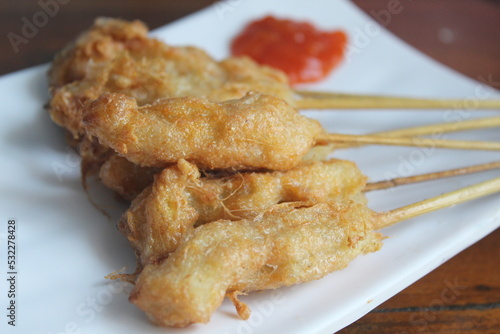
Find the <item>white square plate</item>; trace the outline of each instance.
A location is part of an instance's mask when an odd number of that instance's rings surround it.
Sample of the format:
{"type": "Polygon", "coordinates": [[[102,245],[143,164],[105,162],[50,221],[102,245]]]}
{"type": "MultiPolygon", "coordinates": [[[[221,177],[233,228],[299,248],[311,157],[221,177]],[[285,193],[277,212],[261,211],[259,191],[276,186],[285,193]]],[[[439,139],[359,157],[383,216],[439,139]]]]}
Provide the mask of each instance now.
{"type": "MultiPolygon", "coordinates": [[[[500,197],[496,195],[423,216],[382,230],[388,236],[379,252],[357,258],[346,270],[333,273],[321,280],[288,288],[251,294],[243,298],[254,312],[248,321],[238,320],[231,304],[226,301],[207,325],[194,325],[184,329],[161,329],[150,324],[143,313],[127,301],[129,285],[105,280],[104,276],[126,265],[129,273],[136,267],[133,252],[114,226],[125,205],[115,202],[105,208],[113,216],[109,220],[91,204],[80,184],[79,158],[65,143],[63,131],[52,123],[43,106],[48,100],[46,77],[47,66],[40,66],[0,77],[0,100],[2,104],[0,128],[1,175],[0,229],[0,269],[4,278],[7,272],[7,220],[17,220],[17,327],[7,325],[6,311],[8,286],[5,278],[0,280],[2,318],[0,325],[2,333],[303,333],[330,333],[340,329],[359,318],[454,255],[500,226],[500,197]]],[[[426,97],[468,98],[472,106],[477,99],[499,98],[499,94],[490,87],[457,74],[416,51],[388,33],[348,1],[302,1],[242,0],[215,4],[207,9],[155,31],[153,35],[173,45],[195,45],[205,49],[217,59],[227,56],[230,39],[249,21],[268,14],[312,22],[321,28],[345,30],[351,39],[347,60],[322,83],[303,87],[307,89],[426,97]]],[[[335,156],[355,161],[372,180],[460,167],[499,159],[499,153],[370,146],[337,152],[335,156]]],[[[309,111],[304,113],[320,120],[328,130],[345,133],[364,133],[422,124],[457,121],[494,114],[469,110],[443,110],[436,111],[309,111]]],[[[369,193],[370,206],[377,210],[391,209],[497,176],[498,171],[369,193]]],[[[500,141],[498,130],[483,130],[437,136],[444,138],[500,141]]],[[[92,191],[94,196],[113,198],[112,192],[96,186],[92,191]]]]}

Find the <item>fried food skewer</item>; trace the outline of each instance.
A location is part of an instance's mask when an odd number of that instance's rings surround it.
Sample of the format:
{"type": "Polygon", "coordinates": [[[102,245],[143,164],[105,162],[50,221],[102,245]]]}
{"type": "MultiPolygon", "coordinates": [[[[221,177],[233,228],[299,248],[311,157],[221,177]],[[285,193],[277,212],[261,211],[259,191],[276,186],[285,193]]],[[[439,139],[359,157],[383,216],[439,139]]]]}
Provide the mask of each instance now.
{"type": "Polygon", "coordinates": [[[362,192],[388,188],[387,183],[391,186],[482,171],[500,167],[500,162],[478,165],[464,168],[383,182],[383,188],[377,183],[366,184],[366,178],[353,162],[343,160],[331,159],[331,160],[301,165],[285,172],[246,172],[220,177],[202,177],[197,167],[183,160],[175,166],[165,169],[157,175],[154,183],[135,199],[118,224],[118,228],[128,239],[138,258],[140,266],[150,263],[160,262],[176,249],[183,235],[193,228],[216,220],[225,219],[233,220],[254,218],[273,205],[283,202],[299,202],[326,203],[347,199],[362,203],[366,201],[362,192]]]}
{"type": "Polygon", "coordinates": [[[313,146],[315,139],[323,129],[318,122],[300,115],[296,110],[280,99],[251,92],[241,99],[215,103],[203,98],[193,97],[161,99],[150,105],[138,107],[136,100],[125,95],[106,93],[88,105],[83,118],[84,127],[88,135],[98,138],[101,144],[114,150],[132,162],[142,166],[164,167],[183,159],[196,163],[201,169],[229,169],[238,170],[264,168],[276,170],[286,170],[292,168],[300,163],[304,154],[313,146]]]}
{"type": "MultiPolygon", "coordinates": [[[[100,96],[103,91],[120,92],[134,97],[142,104],[149,103],[162,96],[205,95],[214,100],[221,100],[243,96],[249,89],[257,89],[285,99],[291,102],[290,91],[285,76],[280,72],[267,67],[259,66],[247,59],[230,58],[217,63],[201,50],[189,47],[185,48],[173,47],[147,36],[148,31],[145,25],[138,21],[128,22],[120,20],[101,18],[88,30],[56,56],[50,71],[50,83],[52,98],[50,105],[50,112],[54,120],[66,128],[76,140],[84,134],[81,124],[81,110],[84,104],[100,96]],[[173,85],[172,82],[183,83],[173,85]]],[[[116,183],[116,174],[109,173],[110,170],[103,169],[103,180],[117,189],[121,189],[129,198],[134,196],[133,178],[128,178],[125,184],[116,183]],[[114,180],[107,176],[115,176],[114,180]]],[[[100,157],[91,157],[82,170],[99,169],[101,164],[106,162],[100,157]],[[100,162],[96,167],[94,161],[100,162]]],[[[129,170],[136,167],[130,166],[129,170]]]]}
{"type": "Polygon", "coordinates": [[[492,180],[468,187],[408,206],[383,213],[377,213],[358,203],[350,201],[314,204],[308,203],[285,203],[274,206],[255,218],[236,221],[216,221],[196,228],[183,239],[176,251],[162,263],[147,265],[140,274],[130,297],[130,301],[146,312],[149,318],[158,325],[180,327],[199,322],[206,323],[222,302],[226,294],[231,294],[242,316],[248,317],[249,312],[243,303],[237,300],[237,294],[292,285],[321,278],[334,271],[343,269],[358,255],[376,251],[381,247],[382,235],[377,230],[415,216],[473,199],[500,192],[500,177],[492,180]]]}
{"type": "MultiPolygon", "coordinates": [[[[49,105],[49,112],[56,123],[66,128],[75,139],[84,135],[81,124],[82,107],[86,103],[96,99],[104,92],[122,93],[137,99],[139,105],[151,103],[158,98],[192,96],[202,96],[214,101],[221,101],[243,97],[248,92],[254,90],[282,98],[295,107],[304,108],[325,108],[331,106],[345,108],[382,108],[381,101],[388,101],[384,107],[429,107],[429,101],[414,99],[409,102],[395,104],[402,99],[377,97],[355,96],[316,92],[294,91],[289,85],[285,74],[278,70],[265,66],[261,66],[247,58],[237,58],[233,57],[217,62],[202,50],[192,47],[174,47],[148,37],[148,29],[144,24],[138,21],[129,22],[117,19],[99,18],[89,30],[83,33],[56,56],[49,73],[49,82],[52,98],[49,105]]],[[[498,108],[498,101],[473,101],[471,108],[479,108],[489,103],[488,107],[498,108]]],[[[433,108],[444,106],[434,103],[433,108]]]]}
{"type": "MultiPolygon", "coordinates": [[[[66,128],[73,138],[78,141],[85,134],[81,124],[81,116],[83,105],[99,97],[103,91],[120,92],[136,98],[139,104],[151,103],[158,98],[167,96],[204,95],[216,101],[243,96],[250,89],[257,89],[283,98],[291,103],[290,90],[282,73],[267,67],[262,67],[247,59],[239,58],[229,58],[220,62],[216,62],[201,50],[189,47],[173,47],[147,36],[148,31],[145,25],[138,21],[129,22],[115,19],[99,18],[93,26],[57,55],[50,70],[50,83],[52,98],[50,105],[50,113],[55,121],[66,128]]],[[[108,152],[103,148],[99,148],[83,155],[82,169],[83,179],[90,173],[100,171],[100,176],[104,183],[128,199],[133,199],[153,173],[142,167],[129,164],[123,159],[112,159],[113,152],[108,152]],[[148,177],[139,175],[135,178],[129,172],[145,173],[148,177]],[[95,156],[95,152],[103,153],[103,156],[95,156]],[[110,166],[122,168],[111,170],[110,166]]],[[[455,131],[448,123],[442,130],[434,129],[442,132],[455,131]]],[[[336,148],[360,145],[344,144],[335,144],[336,148]]],[[[465,126],[466,122],[457,123],[460,127],[465,126]]],[[[322,155],[330,152],[325,148],[322,155]]],[[[492,125],[486,121],[485,125],[492,125]]]]}
{"type": "Polygon", "coordinates": [[[141,166],[164,167],[181,159],[186,159],[205,169],[236,169],[241,170],[263,168],[277,170],[286,170],[298,165],[308,150],[316,144],[339,143],[353,143],[460,148],[465,149],[483,149],[500,150],[500,143],[490,142],[469,142],[423,139],[326,134],[318,122],[301,115],[283,100],[251,91],[244,98],[217,103],[198,97],[161,99],[150,105],[139,107],[135,99],[122,94],[105,93],[98,99],[87,106],[83,119],[83,125],[88,135],[98,138],[101,144],[112,148],[132,162],[141,166]]]}
{"type": "Polygon", "coordinates": [[[299,109],[423,109],[455,109],[478,110],[484,109],[489,110],[496,110],[500,109],[500,100],[484,100],[452,99],[428,99],[382,96],[375,96],[355,94],[348,94],[325,92],[316,92],[296,90],[294,104],[299,109]]]}
{"type": "Polygon", "coordinates": [[[302,165],[285,172],[255,172],[239,173],[224,177],[202,177],[197,167],[181,159],[177,165],[165,169],[157,175],[153,184],[144,190],[133,202],[118,224],[119,230],[127,237],[139,260],[140,266],[161,261],[174,251],[182,237],[195,226],[221,219],[236,220],[246,218],[253,218],[273,205],[282,202],[331,202],[339,198],[346,198],[362,202],[366,201],[361,192],[366,183],[366,178],[353,162],[333,159],[328,161],[302,165]]]}

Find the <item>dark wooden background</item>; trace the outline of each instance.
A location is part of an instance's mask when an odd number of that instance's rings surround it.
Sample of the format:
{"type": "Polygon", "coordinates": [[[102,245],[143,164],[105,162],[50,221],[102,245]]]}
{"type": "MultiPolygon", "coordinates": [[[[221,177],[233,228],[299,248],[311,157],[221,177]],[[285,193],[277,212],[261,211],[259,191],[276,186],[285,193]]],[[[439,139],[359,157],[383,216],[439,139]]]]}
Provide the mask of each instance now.
{"type": "MultiPolygon", "coordinates": [[[[500,229],[459,254],[364,317],[341,331],[342,334],[361,333],[482,333],[499,333],[500,305],[500,264],[498,258],[500,251],[500,229]],[[460,289],[450,296],[449,284],[459,285],[460,289]]],[[[211,4],[213,0],[38,0],[0,0],[0,75],[50,61],[55,53],[79,32],[87,28],[97,16],[109,16],[143,20],[152,28],[158,27],[211,4]],[[8,38],[10,32],[20,34],[24,17],[32,19],[34,14],[41,9],[39,1],[46,3],[58,3],[57,13],[25,43],[18,46],[18,53],[14,50],[8,38]]],[[[391,3],[399,2],[404,10],[393,16],[386,27],[402,39],[444,64],[472,78],[490,78],[490,84],[500,90],[500,0],[353,0],[357,5],[372,16],[388,9],[391,3]]]]}

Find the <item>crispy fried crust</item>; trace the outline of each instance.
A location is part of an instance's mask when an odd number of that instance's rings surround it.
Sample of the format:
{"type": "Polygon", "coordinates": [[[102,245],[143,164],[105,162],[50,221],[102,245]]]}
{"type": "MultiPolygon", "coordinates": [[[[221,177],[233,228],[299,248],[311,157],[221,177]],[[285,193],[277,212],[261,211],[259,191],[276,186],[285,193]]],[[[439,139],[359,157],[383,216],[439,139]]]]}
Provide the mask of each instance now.
{"type": "Polygon", "coordinates": [[[154,168],[144,168],[132,163],[123,157],[114,154],[109,157],[106,160],[99,169],[99,177],[104,185],[113,190],[127,200],[131,201],[137,197],[142,191],[152,183],[154,179],[154,175],[161,171],[160,169],[154,168]]]}
{"type": "Polygon", "coordinates": [[[176,249],[181,237],[195,226],[222,219],[236,220],[241,219],[253,219],[273,205],[284,202],[308,201],[317,203],[334,201],[344,199],[353,199],[363,203],[365,199],[361,192],[366,183],[366,178],[351,161],[333,160],[302,165],[286,172],[244,172],[221,178],[200,177],[197,167],[182,160],[175,166],[165,169],[156,176],[154,183],[132,202],[130,209],[123,215],[118,225],[123,234],[128,238],[137,255],[141,265],[160,262],[176,249]]]}
{"type": "Polygon", "coordinates": [[[98,18],[90,28],[56,55],[49,72],[49,85],[52,98],[49,103],[49,112],[53,120],[67,130],[69,142],[76,147],[92,142],[93,149],[79,149],[85,152],[82,163],[83,181],[87,175],[99,172],[102,182],[127,199],[133,199],[147,184],[156,170],[137,166],[120,159],[111,151],[86,136],[82,123],[83,106],[98,98],[105,92],[121,93],[136,99],[139,105],[145,105],[164,97],[203,96],[213,101],[222,101],[242,97],[249,91],[253,89],[283,98],[289,102],[293,101],[286,76],[280,71],[265,66],[261,66],[247,58],[228,58],[218,62],[202,50],[194,47],[174,47],[152,38],[148,38],[148,29],[142,22],[105,18],[98,18]],[[114,171],[111,167],[119,169],[114,171]]]}
{"type": "Polygon", "coordinates": [[[297,166],[323,131],[319,123],[301,116],[293,107],[293,96],[285,75],[279,71],[261,66],[246,58],[230,58],[217,62],[200,49],[189,47],[173,47],[148,37],[144,23],[99,18],[92,27],[57,56],[49,73],[51,96],[49,111],[53,120],[67,130],[82,156],[82,175],[98,171],[102,182],[129,200],[136,198],[119,223],[120,230],[127,236],[139,259],[138,278],[130,300],[144,310],[153,321],[164,326],[185,326],[191,323],[207,322],[226,294],[230,295],[242,316],[248,317],[249,309],[237,299],[238,293],[280,287],[321,278],[329,272],[343,268],[358,255],[377,250],[381,244],[381,236],[372,230],[377,216],[365,206],[365,197],[360,193],[367,180],[351,162],[336,160],[297,166]],[[226,170],[229,176],[215,178],[202,177],[198,167],[209,170],[226,170]]]}
{"type": "Polygon", "coordinates": [[[108,18],[98,18],[90,28],[56,55],[49,71],[49,86],[53,88],[58,88],[71,82],[85,78],[89,65],[103,63],[111,60],[124,51],[128,51],[138,55],[144,55],[149,50],[154,50],[158,41],[148,39],[147,35],[148,31],[147,27],[140,21],[135,21],[129,22],[121,20],[108,18]]]}
{"type": "Polygon", "coordinates": [[[136,100],[121,94],[105,93],[97,100],[89,104],[85,110],[83,121],[86,132],[90,135],[98,138],[101,144],[111,148],[131,161],[142,166],[164,167],[181,159],[187,160],[204,169],[253,169],[264,168],[276,170],[286,170],[298,165],[305,154],[315,142],[322,129],[318,122],[302,116],[284,101],[274,97],[252,92],[240,99],[216,103],[203,98],[193,97],[161,99],[150,105],[139,107],[136,100]]]}
{"type": "Polygon", "coordinates": [[[49,73],[52,96],[49,106],[49,111],[55,122],[64,127],[76,138],[84,135],[81,125],[82,106],[89,101],[95,100],[104,92],[122,93],[135,98],[141,106],[163,97],[202,96],[214,101],[222,101],[243,97],[249,90],[255,90],[286,99],[289,103],[293,102],[292,95],[286,76],[280,71],[264,66],[259,65],[248,58],[229,58],[219,62],[215,60],[202,50],[194,47],[172,47],[158,40],[148,38],[146,26],[138,21],[129,22],[115,19],[98,18],[91,28],[56,56],[49,73]]]}
{"type": "Polygon", "coordinates": [[[352,259],[359,255],[378,250],[381,245],[381,235],[373,230],[375,214],[363,205],[348,201],[316,205],[291,203],[273,206],[257,218],[237,221],[217,221],[198,227],[185,237],[175,252],[162,263],[148,265],[143,269],[130,296],[130,301],[144,310],[152,321],[159,325],[181,327],[200,322],[206,323],[222,301],[227,292],[270,289],[318,279],[333,271],[345,268],[352,259]]]}

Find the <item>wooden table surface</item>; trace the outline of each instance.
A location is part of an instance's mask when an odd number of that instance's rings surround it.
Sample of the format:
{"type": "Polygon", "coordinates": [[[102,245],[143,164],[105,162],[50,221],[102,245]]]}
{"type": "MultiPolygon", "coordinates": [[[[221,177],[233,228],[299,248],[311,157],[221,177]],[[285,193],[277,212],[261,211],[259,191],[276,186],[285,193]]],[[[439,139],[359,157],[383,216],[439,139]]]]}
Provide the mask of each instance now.
{"type": "MultiPolygon", "coordinates": [[[[500,333],[500,266],[498,258],[500,251],[500,229],[467,249],[340,332],[344,334],[361,333],[500,333]]],[[[377,18],[388,29],[407,42],[444,64],[475,79],[484,79],[493,87],[500,89],[500,1],[496,0],[398,0],[354,0],[356,4],[372,16],[377,18]]],[[[87,28],[97,16],[109,16],[143,20],[152,28],[158,27],[211,4],[214,0],[179,0],[165,1],[143,0],[57,0],[58,7],[52,6],[53,16],[30,37],[17,45],[17,52],[7,37],[10,32],[20,34],[24,19],[31,19],[41,9],[40,2],[53,4],[55,0],[29,1],[0,0],[1,39],[0,44],[0,75],[50,61],[55,53],[79,32],[87,28]]]]}

